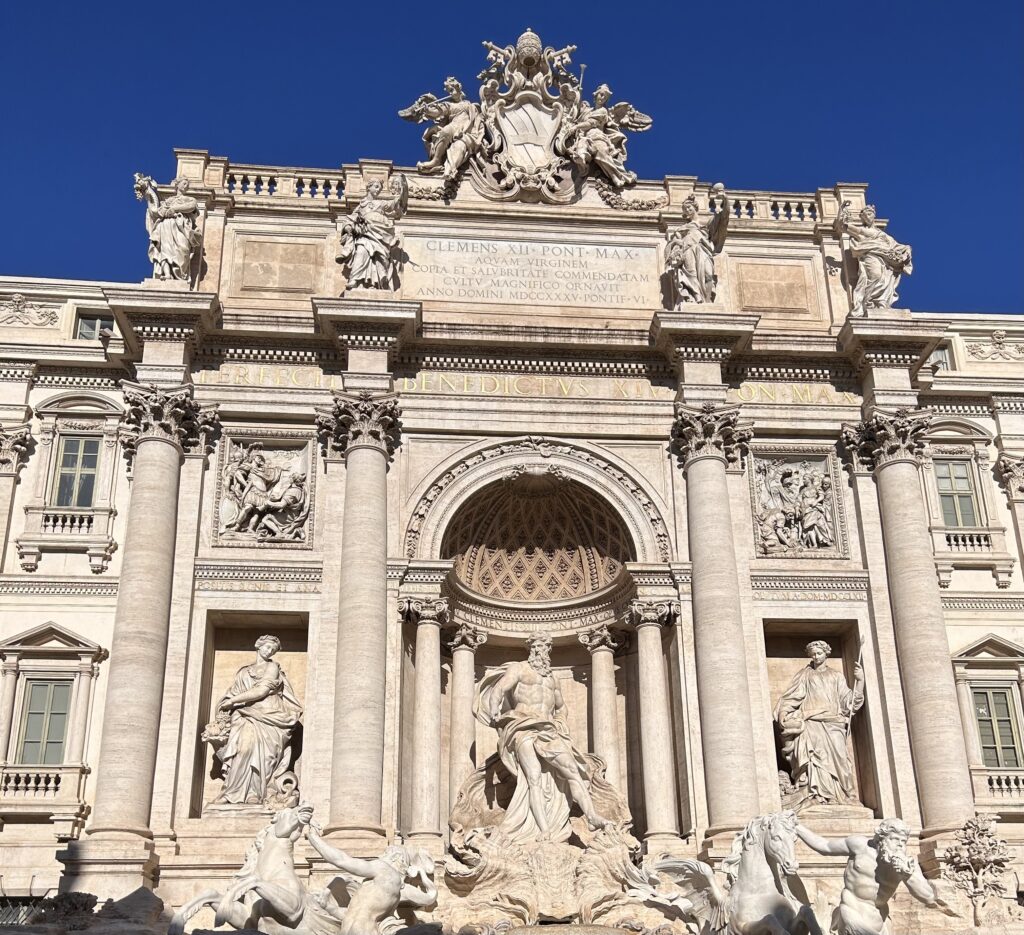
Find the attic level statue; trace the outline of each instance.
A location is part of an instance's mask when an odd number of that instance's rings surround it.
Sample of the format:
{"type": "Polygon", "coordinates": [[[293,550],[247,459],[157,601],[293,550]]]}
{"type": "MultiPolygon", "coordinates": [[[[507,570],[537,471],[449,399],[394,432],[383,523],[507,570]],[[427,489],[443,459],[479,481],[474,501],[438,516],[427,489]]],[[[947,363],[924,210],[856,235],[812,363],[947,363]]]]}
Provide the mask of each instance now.
{"type": "Polygon", "coordinates": [[[367,193],[350,216],[341,222],[341,243],[337,260],[345,266],[349,289],[358,288],[394,290],[398,288],[402,261],[400,243],[394,224],[405,214],[408,202],[408,184],[404,175],[396,175],[391,181],[387,194],[384,194],[384,183],[374,178],[367,186],[367,193]]]}
{"type": "Polygon", "coordinates": [[[858,260],[858,274],[854,289],[854,305],[852,314],[866,317],[869,309],[886,309],[894,306],[898,299],[897,288],[902,275],[913,273],[911,247],[900,243],[876,225],[876,208],[868,204],[860,211],[856,220],[851,217],[848,202],[844,202],[836,222],[836,229],[850,235],[850,254],[858,260]]]}
{"type": "Polygon", "coordinates": [[[134,187],[137,199],[146,201],[146,227],[149,237],[149,258],[153,264],[155,279],[176,280],[192,284],[192,265],[201,250],[202,235],[198,228],[199,202],[188,194],[189,182],[187,178],[176,178],[173,182],[174,194],[161,200],[152,178],[136,172],[134,187]]]}
{"type": "Polygon", "coordinates": [[[717,277],[715,273],[714,256],[721,251],[727,235],[729,220],[728,200],[722,183],[716,183],[712,189],[712,204],[716,196],[721,197],[722,203],[716,212],[705,222],[698,221],[699,209],[695,195],[691,194],[682,205],[683,226],[670,232],[666,249],[666,264],[674,307],[678,309],[685,304],[715,302],[717,287],[717,277]]]}
{"type": "Polygon", "coordinates": [[[583,99],[582,79],[568,70],[576,46],[544,47],[538,35],[527,29],[513,45],[503,47],[486,41],[488,65],[478,76],[480,105],[465,100],[461,83],[451,77],[445,82],[446,98],[425,94],[398,115],[413,122],[435,121],[423,136],[430,158],[416,167],[424,174],[442,171],[446,182],[453,182],[463,167],[468,167],[473,184],[485,195],[494,199],[566,203],[576,199],[584,178],[599,176],[617,189],[632,184],[637,176],[626,168],[626,131],[641,132],[649,129],[653,120],[626,102],[610,104],[611,92],[607,85],[598,86],[591,105],[583,99]]]}

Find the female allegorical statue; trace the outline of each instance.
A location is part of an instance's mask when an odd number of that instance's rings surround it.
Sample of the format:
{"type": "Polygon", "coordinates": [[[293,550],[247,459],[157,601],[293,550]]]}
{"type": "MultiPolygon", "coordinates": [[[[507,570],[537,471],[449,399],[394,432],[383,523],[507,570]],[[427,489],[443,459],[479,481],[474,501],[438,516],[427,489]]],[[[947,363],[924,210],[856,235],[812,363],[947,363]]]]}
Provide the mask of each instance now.
{"type": "Polygon", "coordinates": [[[357,287],[394,290],[398,288],[399,242],[394,223],[405,214],[408,201],[408,184],[404,176],[397,176],[391,180],[388,196],[382,196],[383,184],[375,179],[368,184],[367,193],[341,227],[341,246],[337,260],[347,266],[348,288],[357,287]]]}
{"type": "Polygon", "coordinates": [[[798,672],[779,700],[773,715],[781,730],[784,756],[790,765],[792,782],[804,802],[832,804],[847,804],[855,801],[856,792],[852,766],[847,748],[850,720],[864,704],[864,675],[859,661],[854,667],[855,681],[853,688],[848,686],[842,673],[827,666],[831,648],[827,641],[815,640],[806,645],[809,664],[798,672]]]}
{"type": "Polygon", "coordinates": [[[223,788],[213,804],[292,805],[287,799],[295,795],[294,778],[289,771],[292,757],[291,741],[293,732],[302,715],[302,709],[284,671],[272,658],[281,648],[280,640],[274,635],[263,635],[256,642],[257,660],[239,669],[231,685],[218,704],[216,719],[203,733],[202,739],[212,745],[223,770],[223,788]]]}
{"type": "Polygon", "coordinates": [[[723,183],[716,183],[711,189],[712,197],[719,196],[723,199],[720,209],[705,224],[698,221],[699,211],[695,196],[691,195],[682,203],[683,226],[670,232],[666,249],[666,266],[672,289],[674,306],[677,310],[687,303],[709,303],[715,300],[717,279],[715,274],[714,255],[722,250],[727,232],[730,213],[723,183]]]}
{"type": "Polygon", "coordinates": [[[893,307],[898,298],[896,290],[902,274],[912,274],[912,256],[910,247],[899,243],[887,233],[876,226],[876,208],[872,205],[867,205],[859,212],[858,221],[851,220],[848,202],[843,202],[836,225],[850,236],[852,255],[858,259],[859,267],[857,282],[854,287],[854,315],[866,317],[868,309],[893,307]]]}
{"type": "Polygon", "coordinates": [[[186,178],[178,178],[172,183],[175,193],[161,202],[152,178],[136,173],[134,190],[138,199],[147,201],[146,226],[149,237],[148,255],[154,266],[154,276],[159,279],[191,282],[191,265],[200,248],[202,237],[197,225],[199,207],[196,199],[186,194],[190,183],[186,178]]]}

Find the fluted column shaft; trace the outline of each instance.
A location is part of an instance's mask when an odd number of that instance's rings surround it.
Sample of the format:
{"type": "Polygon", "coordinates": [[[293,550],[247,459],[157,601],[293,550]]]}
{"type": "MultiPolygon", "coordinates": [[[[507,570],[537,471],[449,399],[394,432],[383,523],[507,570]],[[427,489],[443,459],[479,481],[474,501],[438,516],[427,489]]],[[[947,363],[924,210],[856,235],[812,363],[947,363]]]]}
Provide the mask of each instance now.
{"type": "Polygon", "coordinates": [[[634,603],[637,633],[638,677],[644,798],[646,819],[646,839],[668,836],[678,837],[678,827],[671,716],[662,640],[662,628],[672,617],[672,606],[665,602],[638,602],[634,603]]]}
{"type": "Polygon", "coordinates": [[[18,669],[17,659],[13,654],[0,662],[0,764],[8,762],[8,754],[13,725],[13,715],[18,669]]]}
{"type": "Polygon", "coordinates": [[[593,735],[591,743],[593,751],[604,760],[606,767],[606,778],[614,785],[619,785],[620,767],[614,655],[621,642],[612,634],[606,625],[579,635],[580,640],[590,650],[591,660],[590,712],[593,735]]]}
{"type": "Polygon", "coordinates": [[[403,602],[403,611],[416,622],[415,674],[413,728],[412,783],[413,787],[412,802],[411,832],[412,836],[441,837],[439,800],[441,731],[441,676],[440,659],[442,618],[447,614],[447,602],[442,599],[424,601],[407,599],[403,602]]]}
{"type": "Polygon", "coordinates": [[[80,665],[74,707],[69,727],[69,738],[66,762],[74,764],[84,764],[84,753],[94,666],[90,659],[80,665]]]}
{"type": "Polygon", "coordinates": [[[399,429],[397,400],[393,395],[364,392],[356,395],[339,394],[332,409],[321,412],[318,422],[324,447],[345,453],[346,470],[339,592],[339,609],[333,735],[333,761],[328,832],[351,832],[383,835],[382,804],[385,737],[385,698],[387,643],[387,467],[397,442],[399,429]]]}
{"type": "Polygon", "coordinates": [[[970,766],[983,766],[983,755],[975,719],[972,692],[966,671],[958,668],[955,673],[955,682],[963,732],[964,741],[970,766]]]}
{"type": "Polygon", "coordinates": [[[889,590],[914,763],[926,835],[956,828],[974,814],[973,793],[939,587],[919,473],[929,415],[901,410],[891,417],[879,412],[864,424],[844,427],[844,441],[874,467],[889,582],[889,590]]]}
{"type": "Polygon", "coordinates": [[[699,409],[677,404],[673,440],[685,473],[690,552],[695,664],[710,834],[741,827],[759,812],[754,742],[745,654],[745,645],[726,468],[728,460],[736,459],[751,434],[739,424],[737,410],[706,405],[699,409]]]}
{"type": "Polygon", "coordinates": [[[170,440],[152,437],[138,443],[111,647],[103,731],[97,770],[96,795],[91,832],[123,829],[147,836],[168,636],[181,457],[181,449],[170,440]]]}
{"type": "Polygon", "coordinates": [[[212,413],[202,413],[191,398],[191,386],[168,390],[125,384],[126,424],[135,430],[133,475],[108,672],[102,737],[96,769],[95,800],[90,834],[126,832],[148,837],[169,627],[180,477],[183,449],[206,443],[206,434],[212,427],[212,413]]]}
{"type": "Polygon", "coordinates": [[[487,638],[485,633],[468,626],[461,626],[455,631],[451,641],[452,659],[451,704],[449,739],[449,806],[453,807],[463,783],[476,767],[474,752],[476,725],[473,709],[475,693],[475,651],[487,638]]]}

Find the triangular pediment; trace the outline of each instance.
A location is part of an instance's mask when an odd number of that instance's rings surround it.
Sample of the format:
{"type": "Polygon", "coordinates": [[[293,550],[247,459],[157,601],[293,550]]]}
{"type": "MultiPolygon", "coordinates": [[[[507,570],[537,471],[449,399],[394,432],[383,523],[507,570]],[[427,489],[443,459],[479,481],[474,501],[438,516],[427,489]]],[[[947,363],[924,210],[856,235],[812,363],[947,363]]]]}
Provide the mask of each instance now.
{"type": "Polygon", "coordinates": [[[989,633],[984,637],[970,644],[962,649],[953,657],[955,661],[965,662],[969,661],[992,660],[1024,660],[1024,647],[994,633],[989,633]]]}
{"type": "Polygon", "coordinates": [[[0,653],[15,652],[21,653],[40,652],[87,654],[98,655],[105,652],[98,644],[86,639],[54,622],[50,621],[30,629],[19,633],[0,642],[0,653]]]}

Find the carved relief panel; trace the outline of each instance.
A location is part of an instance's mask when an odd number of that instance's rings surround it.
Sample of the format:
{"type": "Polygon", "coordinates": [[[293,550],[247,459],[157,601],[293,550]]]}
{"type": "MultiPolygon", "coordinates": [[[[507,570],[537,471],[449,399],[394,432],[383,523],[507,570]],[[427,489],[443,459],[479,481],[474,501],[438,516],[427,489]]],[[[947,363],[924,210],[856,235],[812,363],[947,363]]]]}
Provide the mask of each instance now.
{"type": "Polygon", "coordinates": [[[284,430],[262,430],[257,433],[233,433],[227,429],[221,446],[214,520],[214,541],[216,545],[312,549],[315,464],[314,436],[308,432],[284,430]]]}
{"type": "Polygon", "coordinates": [[[750,478],[755,551],[759,557],[811,558],[846,558],[849,553],[845,516],[843,511],[838,460],[831,445],[815,447],[778,445],[774,446],[757,446],[752,450],[750,478]]]}

